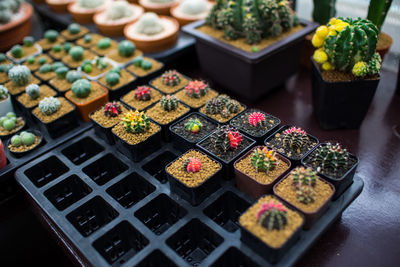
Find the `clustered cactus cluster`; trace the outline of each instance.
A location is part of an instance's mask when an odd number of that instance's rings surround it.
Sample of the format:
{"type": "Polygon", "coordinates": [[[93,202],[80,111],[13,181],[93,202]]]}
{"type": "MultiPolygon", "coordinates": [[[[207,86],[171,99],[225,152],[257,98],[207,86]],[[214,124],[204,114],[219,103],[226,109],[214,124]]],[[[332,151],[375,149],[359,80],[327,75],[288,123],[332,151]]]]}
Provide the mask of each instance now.
{"type": "Polygon", "coordinates": [[[189,132],[193,134],[195,134],[199,132],[202,128],[203,126],[199,119],[197,118],[190,118],[185,124],[185,129],[189,132]]]}
{"type": "Polygon", "coordinates": [[[26,87],[26,92],[28,96],[32,99],[36,99],[39,98],[40,94],[40,86],[36,84],[31,84],[26,87]]]}
{"type": "Polygon", "coordinates": [[[29,84],[31,80],[31,72],[29,68],[25,66],[22,65],[18,65],[13,67],[8,71],[8,75],[13,84],[17,86],[25,86],[29,84]]]}
{"type": "Polygon", "coordinates": [[[228,118],[233,114],[239,112],[241,106],[239,102],[233,99],[232,99],[227,95],[223,94],[213,98],[206,103],[205,108],[206,113],[209,114],[214,115],[219,114],[224,118],[228,118]]]}
{"type": "Polygon", "coordinates": [[[201,162],[198,158],[192,157],[188,157],[190,158],[185,159],[183,165],[184,170],[189,173],[195,173],[200,171],[202,166],[201,162]]]}
{"type": "Polygon", "coordinates": [[[107,85],[111,86],[115,86],[116,85],[120,82],[121,74],[121,70],[118,68],[113,68],[107,73],[106,77],[106,81],[107,85]]]}
{"type": "Polygon", "coordinates": [[[192,98],[199,98],[206,95],[210,88],[209,88],[208,84],[203,81],[199,80],[193,80],[195,81],[190,81],[188,85],[185,87],[185,91],[188,96],[192,98]]]}
{"type": "Polygon", "coordinates": [[[318,178],[317,173],[310,168],[298,167],[291,172],[291,176],[292,185],[296,192],[298,199],[298,201],[302,203],[307,204],[311,203],[315,201],[316,194],[314,190],[316,183],[318,178]]]}
{"type": "Polygon", "coordinates": [[[249,113],[248,120],[249,124],[255,127],[265,127],[267,124],[264,113],[258,112],[254,112],[250,114],[249,113]]]}
{"type": "Polygon", "coordinates": [[[49,116],[55,113],[61,108],[61,104],[58,98],[52,97],[45,97],[44,99],[40,101],[38,106],[40,111],[44,114],[44,115],[49,116]]]}
{"type": "Polygon", "coordinates": [[[167,111],[171,111],[175,110],[178,106],[179,102],[175,95],[166,95],[161,98],[160,103],[163,109],[167,111]]]}
{"type": "Polygon", "coordinates": [[[33,133],[25,131],[24,131],[19,134],[14,135],[11,139],[11,145],[14,147],[27,146],[31,146],[35,141],[35,136],[33,133]]]}
{"type": "Polygon", "coordinates": [[[151,61],[144,59],[144,57],[142,56],[138,56],[134,58],[133,61],[134,66],[142,68],[144,70],[150,70],[152,67],[153,66],[151,61]]]}
{"type": "Polygon", "coordinates": [[[283,145],[287,147],[289,147],[295,150],[301,149],[308,141],[309,140],[306,132],[300,128],[294,127],[293,127],[286,129],[283,133],[283,145]]]}
{"type": "Polygon", "coordinates": [[[312,44],[317,48],[313,57],[316,62],[322,64],[322,70],[329,71],[335,69],[344,72],[352,72],[355,76],[362,77],[378,74],[380,70],[382,61],[379,55],[376,51],[376,47],[378,40],[379,30],[371,21],[359,18],[355,19],[338,17],[340,18],[332,18],[327,25],[323,25],[318,28],[312,40],[312,44]]]}
{"type": "Polygon", "coordinates": [[[8,112],[6,115],[0,118],[0,126],[7,130],[7,131],[11,131],[16,127],[17,119],[16,114],[13,112],[8,112]]]}
{"type": "Polygon", "coordinates": [[[269,231],[276,230],[281,230],[288,224],[287,210],[283,205],[282,203],[276,203],[275,201],[271,200],[271,201],[267,203],[263,203],[257,213],[257,219],[258,223],[269,231]]]}
{"type": "Polygon", "coordinates": [[[71,90],[74,95],[79,98],[86,98],[90,94],[92,87],[91,82],[85,79],[79,79],[72,84],[71,90]]]}
{"type": "Polygon", "coordinates": [[[229,125],[222,125],[224,126],[219,126],[215,132],[211,136],[211,140],[215,149],[221,151],[225,153],[230,150],[235,150],[241,144],[242,140],[242,135],[233,127],[229,125]]]}
{"type": "Polygon", "coordinates": [[[105,116],[110,117],[116,117],[120,114],[122,113],[122,109],[120,104],[114,101],[112,102],[108,102],[104,107],[104,112],[105,116]]]}
{"type": "Polygon", "coordinates": [[[178,85],[181,81],[181,79],[179,75],[176,70],[171,70],[164,72],[162,75],[162,83],[167,86],[174,86],[178,85]]]}
{"type": "Polygon", "coordinates": [[[268,150],[267,146],[262,148],[256,148],[252,154],[251,158],[251,162],[257,172],[264,172],[268,173],[274,170],[275,170],[279,163],[279,161],[276,155],[276,152],[272,150],[268,150]]]}
{"type": "Polygon", "coordinates": [[[134,111],[130,111],[126,113],[125,114],[123,120],[123,124],[127,132],[138,134],[136,133],[142,133],[146,132],[149,128],[150,126],[150,122],[148,117],[144,112],[134,111]]]}
{"type": "Polygon", "coordinates": [[[218,0],[211,10],[206,20],[206,23],[216,29],[223,30],[225,39],[233,40],[244,37],[249,44],[259,43],[261,39],[271,36],[277,36],[283,32],[298,24],[298,19],[289,5],[289,1],[281,0],[245,0],[241,1],[233,0],[218,0]]]}
{"type": "Polygon", "coordinates": [[[316,150],[314,155],[312,159],[313,163],[317,166],[317,171],[322,172],[329,171],[334,172],[339,169],[347,167],[349,160],[349,155],[346,149],[342,148],[340,144],[336,143],[337,144],[327,143],[327,144],[319,146],[316,150]]]}
{"type": "Polygon", "coordinates": [[[138,86],[135,92],[135,98],[140,101],[149,101],[151,98],[151,88],[147,86],[138,86]]]}
{"type": "Polygon", "coordinates": [[[4,0],[0,2],[0,24],[5,24],[11,21],[13,14],[14,14],[18,12],[23,1],[21,0],[4,0]]]}

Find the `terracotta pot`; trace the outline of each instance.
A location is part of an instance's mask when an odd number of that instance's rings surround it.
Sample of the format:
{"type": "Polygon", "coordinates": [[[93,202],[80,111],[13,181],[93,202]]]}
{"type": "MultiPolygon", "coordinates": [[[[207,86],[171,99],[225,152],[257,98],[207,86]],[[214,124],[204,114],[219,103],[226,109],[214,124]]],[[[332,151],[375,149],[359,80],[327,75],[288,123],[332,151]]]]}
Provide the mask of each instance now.
{"type": "Polygon", "coordinates": [[[86,122],[89,122],[90,120],[89,116],[91,112],[95,111],[95,110],[104,105],[108,102],[108,90],[99,84],[95,82],[90,82],[93,84],[91,85],[100,86],[103,90],[104,88],[104,94],[103,94],[96,98],[90,101],[83,104],[76,103],[72,98],[71,100],[71,95],[73,94],[71,90],[65,93],[65,97],[72,103],[76,106],[78,112],[82,120],[86,122]]]}
{"type": "Polygon", "coordinates": [[[164,4],[160,3],[161,4],[153,3],[149,3],[149,1],[147,0],[138,0],[138,3],[144,8],[146,12],[153,12],[159,15],[164,15],[169,16],[170,14],[170,9],[175,6],[179,4],[179,1],[176,1],[169,3],[164,4]]]}
{"type": "Polygon", "coordinates": [[[212,1],[208,1],[207,13],[206,11],[204,14],[204,16],[189,16],[191,15],[183,16],[178,12],[177,11],[179,5],[176,5],[170,8],[170,13],[179,23],[181,28],[183,26],[198,20],[206,19],[207,16],[212,7],[212,6],[216,3],[212,1]]]}
{"type": "Polygon", "coordinates": [[[102,6],[94,9],[84,10],[76,10],[76,7],[77,3],[75,2],[70,3],[67,8],[69,13],[70,13],[73,18],[75,22],[83,24],[93,23],[93,17],[97,11],[98,12],[102,11],[106,8],[107,0],[106,3],[102,6]]]}
{"type": "Polygon", "coordinates": [[[177,20],[171,17],[165,16],[160,16],[160,18],[166,19],[172,21],[176,27],[176,30],[170,34],[166,36],[161,39],[147,40],[143,40],[135,38],[135,36],[130,36],[129,33],[129,27],[131,27],[135,22],[127,25],[124,29],[124,34],[127,39],[133,41],[135,44],[137,49],[138,49],[144,52],[154,52],[161,51],[173,46],[177,41],[179,30],[179,24],[177,20]]]}
{"type": "Polygon", "coordinates": [[[75,0],[65,0],[61,2],[62,1],[46,0],[44,1],[50,6],[51,10],[57,13],[64,13],[68,12],[68,5],[75,0]]]}
{"type": "MultiPolygon", "coordinates": [[[[387,44],[386,44],[382,46],[377,46],[376,50],[380,55],[383,61],[386,54],[387,54],[391,47],[393,43],[393,38],[389,35],[381,31],[380,36],[384,36],[388,40],[387,44]]],[[[379,45],[379,40],[378,43],[379,45]]]]}
{"type": "Polygon", "coordinates": [[[106,10],[101,11],[95,14],[93,18],[94,21],[101,33],[108,36],[122,36],[124,33],[124,28],[127,24],[132,23],[138,20],[138,19],[144,12],[144,8],[138,5],[132,4],[131,5],[134,9],[133,15],[128,18],[125,18],[112,23],[104,23],[102,19],[105,15],[106,10]]]}
{"type": "Polygon", "coordinates": [[[11,21],[8,23],[0,26],[0,51],[4,52],[11,48],[12,46],[21,42],[25,36],[29,35],[31,31],[31,17],[33,13],[33,9],[31,5],[27,3],[23,3],[21,6],[21,12],[24,14],[16,20],[11,21]]]}

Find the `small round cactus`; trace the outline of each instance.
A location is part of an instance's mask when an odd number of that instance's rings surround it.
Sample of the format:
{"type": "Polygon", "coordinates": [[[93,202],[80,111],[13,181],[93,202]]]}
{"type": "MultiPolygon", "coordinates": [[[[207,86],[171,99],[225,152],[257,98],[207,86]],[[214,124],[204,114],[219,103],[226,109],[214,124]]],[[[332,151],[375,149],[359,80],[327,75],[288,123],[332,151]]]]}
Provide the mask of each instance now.
{"type": "Polygon", "coordinates": [[[119,75],[121,75],[121,71],[120,68],[116,67],[114,68],[113,68],[108,72],[112,73],[110,72],[117,73],[119,75]]]}
{"type": "Polygon", "coordinates": [[[166,95],[161,98],[160,103],[163,109],[167,111],[171,111],[176,109],[178,106],[178,102],[179,104],[177,97],[173,95],[166,95]]]}
{"type": "Polygon", "coordinates": [[[151,88],[147,86],[139,86],[135,91],[135,98],[140,101],[149,101],[151,98],[151,88]]]}
{"type": "Polygon", "coordinates": [[[34,144],[35,140],[35,135],[33,133],[27,132],[22,132],[20,135],[22,142],[25,146],[29,146],[33,144],[34,144]]]}
{"type": "Polygon", "coordinates": [[[32,99],[37,99],[40,95],[40,89],[39,85],[35,84],[31,84],[26,87],[26,92],[28,96],[32,99]]]}
{"type": "Polygon", "coordinates": [[[153,35],[161,32],[165,29],[158,15],[152,12],[147,12],[142,15],[139,19],[137,23],[137,31],[140,33],[147,35],[153,35]]]}
{"type": "Polygon", "coordinates": [[[44,35],[44,38],[47,39],[48,42],[52,43],[56,42],[57,38],[58,38],[59,34],[56,30],[50,30],[52,29],[48,30],[47,30],[44,35]]]}
{"type": "Polygon", "coordinates": [[[133,55],[135,50],[135,46],[133,42],[126,40],[122,40],[118,45],[118,52],[121,57],[129,57],[133,55]]]}
{"type": "Polygon", "coordinates": [[[203,125],[202,124],[198,118],[190,118],[185,124],[185,129],[193,134],[195,134],[202,130],[203,125]]]}
{"type": "Polygon", "coordinates": [[[21,65],[20,65],[12,67],[8,72],[8,75],[13,84],[17,86],[24,86],[28,84],[31,80],[31,72],[29,68],[25,66],[21,65]]]}
{"type": "Polygon", "coordinates": [[[28,57],[26,62],[28,62],[26,63],[31,65],[34,64],[36,60],[35,56],[30,56],[28,57]]]}
{"type": "Polygon", "coordinates": [[[133,65],[137,67],[141,67],[142,63],[144,60],[143,56],[138,56],[134,58],[133,61],[133,65]]]}
{"type": "Polygon", "coordinates": [[[75,23],[71,23],[68,27],[68,31],[71,35],[75,35],[79,33],[80,33],[81,30],[81,26],[79,24],[75,23]]]}
{"type": "Polygon", "coordinates": [[[110,47],[111,45],[111,39],[107,37],[100,39],[97,44],[97,47],[100,49],[106,49],[110,47]]]}
{"type": "Polygon", "coordinates": [[[23,42],[24,46],[28,47],[32,47],[34,43],[34,38],[31,36],[26,36],[25,38],[24,36],[23,42]]]}
{"type": "Polygon", "coordinates": [[[47,58],[43,57],[40,57],[38,60],[38,64],[41,65],[45,64],[46,62],[47,64],[47,58]]]}
{"type": "Polygon", "coordinates": [[[313,187],[307,186],[301,186],[296,189],[297,199],[300,202],[305,204],[309,204],[315,201],[316,195],[316,193],[313,187]]]}
{"type": "Polygon", "coordinates": [[[152,67],[153,66],[151,61],[147,60],[143,60],[141,64],[141,68],[145,70],[150,70],[152,67]]]}
{"type": "Polygon", "coordinates": [[[266,126],[266,122],[265,115],[263,113],[259,112],[251,112],[253,113],[249,114],[248,119],[249,124],[255,127],[264,127],[266,126]]]}
{"type": "Polygon", "coordinates": [[[174,86],[178,85],[181,81],[181,79],[177,71],[174,70],[170,70],[165,72],[162,74],[162,83],[167,86],[174,86]]]}
{"type": "Polygon", "coordinates": [[[9,92],[7,88],[3,85],[0,85],[0,100],[4,100],[8,98],[9,96],[9,92]]]}
{"type": "Polygon", "coordinates": [[[78,80],[82,78],[81,74],[77,71],[73,70],[69,70],[71,71],[68,71],[66,75],[66,79],[69,83],[73,83],[78,80]]]}
{"type": "Polygon", "coordinates": [[[54,71],[58,69],[58,68],[65,67],[64,63],[59,61],[55,62],[54,62],[51,67],[52,67],[53,72],[54,71]]]}
{"type": "Polygon", "coordinates": [[[15,66],[12,64],[3,64],[1,65],[0,66],[0,73],[4,73],[9,74],[9,70],[13,68],[15,66]]]}
{"type": "Polygon", "coordinates": [[[63,50],[67,53],[69,53],[70,49],[71,49],[73,44],[70,42],[65,42],[63,45],[63,50]]]}
{"type": "Polygon", "coordinates": [[[38,106],[40,111],[45,115],[49,116],[55,113],[60,109],[61,105],[60,100],[54,97],[45,97],[44,99],[40,101],[38,106]]]}
{"type": "Polygon", "coordinates": [[[62,50],[62,46],[60,44],[56,44],[52,47],[52,51],[55,53],[60,53],[62,50]]]}
{"type": "Polygon", "coordinates": [[[296,150],[301,148],[305,144],[307,143],[308,137],[306,132],[300,128],[294,127],[293,127],[286,129],[283,133],[283,143],[284,145],[296,150]]]}
{"type": "Polygon", "coordinates": [[[194,98],[199,98],[207,94],[209,87],[205,82],[199,80],[195,80],[190,82],[189,83],[185,88],[185,91],[188,96],[194,98]]]}
{"type": "Polygon", "coordinates": [[[49,64],[46,64],[42,65],[39,69],[39,73],[44,74],[48,73],[52,71],[52,66],[49,64]]]}
{"type": "Polygon", "coordinates": [[[288,221],[287,214],[287,210],[281,203],[277,203],[272,200],[268,203],[263,203],[257,213],[257,222],[269,231],[276,230],[281,230],[287,225],[288,221]]]}
{"type": "Polygon", "coordinates": [[[92,35],[90,34],[86,34],[84,37],[84,41],[85,43],[89,43],[92,42],[92,35]]]}
{"type": "Polygon", "coordinates": [[[88,80],[84,79],[79,79],[72,84],[71,90],[74,95],[79,98],[84,98],[88,96],[90,94],[91,90],[91,84],[88,80]]]}
{"type": "Polygon", "coordinates": [[[14,147],[18,147],[22,146],[23,142],[22,144],[22,140],[20,136],[18,135],[14,135],[11,139],[11,145],[14,147]]]}
{"type": "Polygon", "coordinates": [[[65,67],[60,67],[55,70],[55,72],[57,76],[58,79],[65,79],[67,74],[69,70],[68,68],[64,66],[65,67]]]}
{"type": "Polygon", "coordinates": [[[12,131],[16,126],[16,120],[12,118],[7,118],[3,121],[2,126],[2,127],[8,131],[12,131]]]}
{"type": "Polygon", "coordinates": [[[107,73],[106,77],[106,81],[107,85],[112,86],[113,86],[117,85],[120,81],[120,75],[118,73],[114,72],[111,72],[107,73]]]}
{"type": "Polygon", "coordinates": [[[279,161],[276,155],[276,152],[272,150],[268,150],[268,149],[269,148],[266,147],[262,148],[256,148],[252,154],[251,158],[251,162],[257,172],[265,172],[267,173],[274,170],[278,166],[279,162],[279,161]]]}
{"type": "Polygon", "coordinates": [[[216,97],[217,98],[213,98],[208,101],[207,102],[205,108],[207,114],[211,114],[213,115],[218,114],[222,111],[224,107],[224,103],[222,102],[216,97]]]}
{"type": "Polygon", "coordinates": [[[0,63],[6,62],[7,59],[5,54],[4,53],[0,53],[0,63]]]}
{"type": "Polygon", "coordinates": [[[83,58],[84,53],[84,49],[83,48],[79,46],[74,46],[76,47],[72,47],[69,51],[69,54],[74,61],[81,61],[83,58]]]}
{"type": "Polygon", "coordinates": [[[132,110],[125,114],[123,120],[123,124],[127,132],[134,133],[141,133],[145,132],[149,129],[150,125],[150,122],[148,117],[144,112],[140,112],[137,110],[133,112],[132,110]]]}
{"type": "Polygon", "coordinates": [[[107,68],[108,64],[104,58],[105,57],[99,57],[97,58],[96,59],[96,65],[99,70],[102,70],[107,68]]]}
{"type": "Polygon", "coordinates": [[[122,113],[121,105],[118,103],[114,101],[112,102],[108,102],[104,107],[104,112],[105,116],[110,117],[116,117],[120,114],[122,113]]]}
{"type": "Polygon", "coordinates": [[[200,171],[202,166],[201,162],[198,158],[192,157],[188,157],[190,158],[185,159],[183,165],[184,170],[189,173],[196,173],[200,171]]]}
{"type": "Polygon", "coordinates": [[[317,172],[326,171],[331,171],[335,172],[337,170],[341,168],[345,168],[348,164],[349,160],[349,155],[346,149],[342,148],[340,144],[336,143],[337,144],[327,143],[327,144],[319,146],[316,151],[313,160],[317,167],[317,172]]]}
{"type": "Polygon", "coordinates": [[[85,60],[82,64],[81,66],[82,70],[86,73],[91,73],[93,70],[93,66],[91,61],[89,60],[85,60]]]}
{"type": "Polygon", "coordinates": [[[14,58],[22,58],[24,55],[23,50],[21,46],[22,45],[14,45],[11,50],[11,53],[14,58]]]}
{"type": "Polygon", "coordinates": [[[222,125],[224,126],[219,126],[215,132],[211,135],[211,142],[212,142],[215,149],[218,150],[222,151],[225,153],[229,150],[235,150],[241,144],[242,140],[242,135],[233,127],[229,125],[222,125]]]}

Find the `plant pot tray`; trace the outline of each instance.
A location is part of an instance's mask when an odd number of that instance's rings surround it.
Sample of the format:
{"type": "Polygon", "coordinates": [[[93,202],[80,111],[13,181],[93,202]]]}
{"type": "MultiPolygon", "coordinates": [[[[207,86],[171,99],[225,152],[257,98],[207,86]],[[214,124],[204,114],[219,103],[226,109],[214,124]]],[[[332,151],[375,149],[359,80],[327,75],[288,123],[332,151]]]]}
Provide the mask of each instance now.
{"type": "MultiPolygon", "coordinates": [[[[243,266],[272,266],[240,241],[240,233],[237,218],[250,206],[251,200],[234,186],[234,181],[222,180],[222,187],[199,205],[195,207],[171,193],[164,169],[165,165],[177,158],[181,153],[174,149],[171,143],[165,144],[158,150],[137,163],[133,163],[101,139],[97,138],[92,129],[29,163],[17,170],[15,176],[18,182],[26,192],[34,209],[65,249],[79,265],[106,266],[188,266],[232,266],[231,261],[243,266]],[[223,203],[229,203],[228,208],[223,203]]],[[[281,266],[294,265],[323,233],[340,217],[342,213],[361,192],[363,187],[363,181],[356,175],[353,184],[334,202],[323,216],[307,231],[301,231],[300,239],[293,245],[276,265],[281,266]]]]}

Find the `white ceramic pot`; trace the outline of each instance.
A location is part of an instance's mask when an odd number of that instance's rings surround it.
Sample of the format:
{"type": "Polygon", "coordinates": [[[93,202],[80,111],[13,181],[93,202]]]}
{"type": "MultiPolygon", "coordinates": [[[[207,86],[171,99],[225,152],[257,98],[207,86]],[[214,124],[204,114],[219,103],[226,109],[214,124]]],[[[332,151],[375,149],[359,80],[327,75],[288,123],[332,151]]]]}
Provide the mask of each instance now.
{"type": "Polygon", "coordinates": [[[3,100],[0,100],[0,117],[4,116],[9,112],[14,112],[13,106],[11,101],[11,97],[9,95],[8,98],[3,100]]]}

